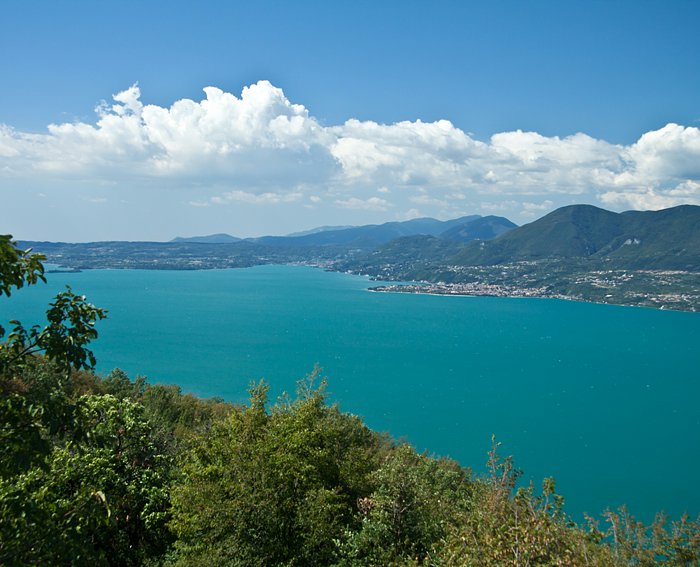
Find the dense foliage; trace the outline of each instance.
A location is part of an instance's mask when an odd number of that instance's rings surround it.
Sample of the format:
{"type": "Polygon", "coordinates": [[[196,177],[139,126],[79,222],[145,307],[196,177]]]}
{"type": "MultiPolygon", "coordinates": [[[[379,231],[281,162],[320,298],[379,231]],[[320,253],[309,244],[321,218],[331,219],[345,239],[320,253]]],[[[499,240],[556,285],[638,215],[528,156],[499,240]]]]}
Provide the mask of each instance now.
{"type": "MultiPolygon", "coordinates": [[[[685,517],[669,526],[662,516],[649,528],[638,522],[624,509],[604,515],[602,528],[594,522],[584,529],[568,520],[552,479],[545,480],[541,491],[516,486],[519,474],[509,458],[501,459],[495,442],[488,461],[488,474],[482,479],[452,460],[433,458],[368,429],[358,417],[344,413],[326,400],[325,385],[317,370],[299,384],[297,395],[270,403],[266,383],[252,385],[249,404],[243,407],[183,394],[176,386],[150,385],[141,376],[133,380],[117,369],[104,378],[93,373],[94,358],[87,347],[97,335],[93,325],[106,314],[67,289],[49,308],[47,327],[25,330],[19,321],[10,322],[14,329],[0,345],[0,565],[218,565],[239,566],[494,565],[697,565],[700,560],[700,524],[685,517]]],[[[42,279],[41,259],[16,248],[9,238],[0,239],[0,290],[5,294],[42,279]]]]}

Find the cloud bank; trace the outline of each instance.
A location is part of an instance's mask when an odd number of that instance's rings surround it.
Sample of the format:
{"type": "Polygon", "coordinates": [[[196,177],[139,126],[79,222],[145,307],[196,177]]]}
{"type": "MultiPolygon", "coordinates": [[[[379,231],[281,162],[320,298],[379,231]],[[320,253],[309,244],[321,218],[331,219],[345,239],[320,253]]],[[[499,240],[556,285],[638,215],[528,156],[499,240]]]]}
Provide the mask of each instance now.
{"type": "Polygon", "coordinates": [[[561,138],[517,130],[495,134],[487,141],[477,140],[445,119],[428,124],[419,120],[387,124],[351,119],[340,125],[324,125],[302,105],[290,102],[281,89],[264,80],[244,88],[239,96],[206,86],[203,100],[180,99],[167,108],[143,103],[137,84],[113,96],[113,102],[99,104],[95,124],[80,122],[49,125],[45,133],[20,132],[8,125],[0,125],[0,189],[31,187],[46,193],[73,182],[96,189],[84,199],[105,200],[101,187],[112,187],[113,198],[126,186],[157,193],[160,203],[176,198],[194,208],[249,206],[290,206],[384,213],[400,219],[425,214],[445,217],[462,213],[501,212],[522,221],[565,203],[587,202],[615,209],[635,208],[656,209],[683,203],[700,204],[700,129],[674,124],[643,134],[633,145],[616,145],[581,133],[561,138]]]}

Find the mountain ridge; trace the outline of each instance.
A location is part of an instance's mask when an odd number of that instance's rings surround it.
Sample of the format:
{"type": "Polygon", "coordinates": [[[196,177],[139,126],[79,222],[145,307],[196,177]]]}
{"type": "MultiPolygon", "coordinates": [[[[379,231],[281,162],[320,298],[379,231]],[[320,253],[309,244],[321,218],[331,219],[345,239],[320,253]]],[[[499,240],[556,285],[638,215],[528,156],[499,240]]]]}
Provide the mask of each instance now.
{"type": "Polygon", "coordinates": [[[354,227],[316,232],[299,236],[278,237],[274,236],[266,236],[247,240],[263,245],[282,246],[290,245],[299,246],[347,246],[370,249],[400,237],[423,234],[435,236],[457,224],[481,218],[478,214],[445,221],[424,217],[403,221],[391,221],[386,223],[365,225],[354,227]]]}
{"type": "Polygon", "coordinates": [[[495,265],[509,262],[558,258],[606,260],[620,266],[641,269],[663,269],[700,270],[700,206],[684,205],[656,211],[628,211],[617,213],[590,205],[569,205],[555,210],[541,218],[503,234],[488,242],[470,243],[453,260],[458,265],[495,265]]]}
{"type": "Polygon", "coordinates": [[[429,286],[415,288],[417,293],[448,293],[452,295],[504,295],[563,298],[700,312],[700,206],[686,205],[655,211],[629,211],[617,213],[589,205],[571,205],[554,211],[518,228],[506,218],[473,216],[441,222],[430,218],[322,232],[294,237],[267,237],[224,242],[180,241],[170,242],[98,242],[78,244],[23,241],[18,245],[45,254],[47,261],[74,270],[97,268],[192,270],[249,267],[264,264],[306,264],[330,270],[364,274],[383,281],[424,282],[429,286]]]}
{"type": "Polygon", "coordinates": [[[381,274],[377,267],[400,263],[405,266],[421,264],[421,274],[430,266],[493,266],[516,262],[553,260],[583,262],[618,268],[663,270],[700,271],[700,205],[683,205],[657,211],[628,211],[617,213],[590,205],[569,205],[555,210],[532,222],[519,227],[503,217],[473,215],[445,221],[428,218],[316,232],[299,236],[271,236],[241,239],[223,234],[176,239],[168,243],[111,242],[74,244],[24,241],[23,245],[32,246],[60,262],[73,267],[168,267],[172,269],[195,269],[252,265],[271,262],[318,263],[339,269],[381,274]]]}
{"type": "Polygon", "coordinates": [[[178,236],[169,241],[171,243],[196,243],[215,244],[237,242],[241,240],[240,238],[224,233],[218,233],[214,234],[201,236],[183,237],[178,236]]]}

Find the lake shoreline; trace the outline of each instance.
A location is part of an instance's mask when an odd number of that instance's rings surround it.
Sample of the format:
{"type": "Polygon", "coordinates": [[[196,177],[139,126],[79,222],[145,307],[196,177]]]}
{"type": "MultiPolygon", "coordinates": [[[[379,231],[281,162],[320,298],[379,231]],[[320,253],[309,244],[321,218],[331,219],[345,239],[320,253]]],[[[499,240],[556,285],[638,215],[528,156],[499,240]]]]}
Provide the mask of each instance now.
{"type": "Polygon", "coordinates": [[[380,293],[398,293],[422,295],[429,295],[443,297],[489,297],[535,299],[554,299],[602,305],[610,305],[624,307],[638,307],[652,309],[660,311],[669,311],[691,313],[699,312],[692,305],[686,308],[676,305],[654,305],[646,303],[626,303],[615,301],[599,301],[594,299],[550,292],[543,288],[520,288],[511,286],[487,284],[437,284],[425,283],[423,284],[396,284],[375,286],[369,287],[368,291],[380,293]]]}

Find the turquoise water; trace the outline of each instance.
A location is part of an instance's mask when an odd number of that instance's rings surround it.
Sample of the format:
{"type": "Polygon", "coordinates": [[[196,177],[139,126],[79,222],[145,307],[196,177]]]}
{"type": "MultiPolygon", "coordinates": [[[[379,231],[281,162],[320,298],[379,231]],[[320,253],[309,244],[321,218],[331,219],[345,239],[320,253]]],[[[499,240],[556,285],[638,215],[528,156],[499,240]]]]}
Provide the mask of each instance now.
{"type": "Polygon", "coordinates": [[[241,270],[201,271],[90,271],[78,274],[49,274],[49,284],[21,290],[0,303],[0,322],[19,316],[25,323],[40,322],[47,302],[66,282],[111,313],[99,326],[100,338],[94,346],[101,372],[120,367],[131,375],[144,374],[153,382],[175,383],[198,395],[244,401],[249,381],[265,377],[275,393],[288,390],[318,362],[329,379],[329,392],[344,410],[364,416],[370,427],[390,433],[434,454],[448,455],[481,472],[484,468],[492,432],[530,480],[554,475],[568,511],[576,517],[626,503],[634,514],[648,521],[661,508],[675,517],[684,511],[700,512],[700,315],[539,299],[481,298],[369,293],[368,279],[303,267],[264,266],[241,270]]]}

